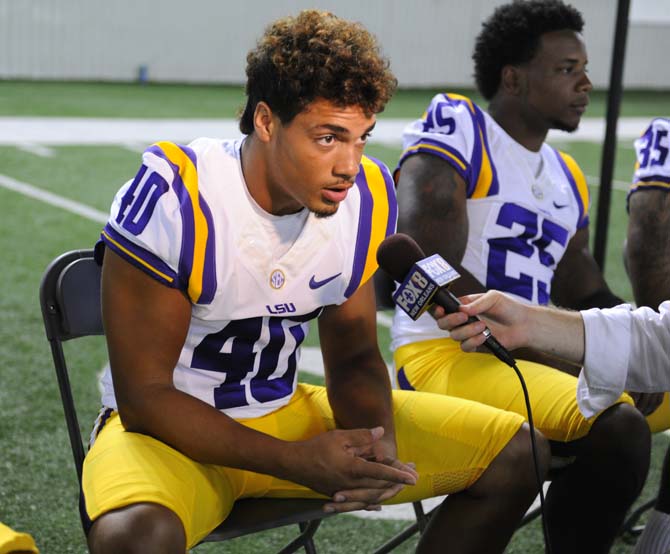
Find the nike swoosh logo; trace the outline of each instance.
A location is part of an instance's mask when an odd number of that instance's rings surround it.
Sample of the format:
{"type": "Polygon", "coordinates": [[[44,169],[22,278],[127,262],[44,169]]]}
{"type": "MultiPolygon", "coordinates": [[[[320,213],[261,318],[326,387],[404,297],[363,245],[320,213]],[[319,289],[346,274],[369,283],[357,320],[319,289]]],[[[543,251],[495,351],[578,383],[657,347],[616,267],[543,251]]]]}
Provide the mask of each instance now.
{"type": "Polygon", "coordinates": [[[310,278],[309,285],[310,289],[316,289],[321,287],[327,284],[342,274],[340,272],[325,279],[317,281],[314,275],[310,278]]]}
{"type": "Polygon", "coordinates": [[[561,209],[566,207],[570,205],[568,204],[563,204],[561,205],[557,204],[554,200],[553,205],[554,207],[558,209],[561,209]]]}

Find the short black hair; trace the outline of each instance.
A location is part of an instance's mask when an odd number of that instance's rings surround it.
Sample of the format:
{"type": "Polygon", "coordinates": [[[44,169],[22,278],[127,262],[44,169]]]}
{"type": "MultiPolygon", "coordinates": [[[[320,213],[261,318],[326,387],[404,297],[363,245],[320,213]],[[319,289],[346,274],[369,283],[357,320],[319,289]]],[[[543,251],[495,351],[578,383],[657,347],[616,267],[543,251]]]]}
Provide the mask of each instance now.
{"type": "Polygon", "coordinates": [[[559,0],[515,0],[499,7],[494,12],[482,25],[482,30],[476,39],[473,57],[475,65],[475,79],[479,91],[486,100],[491,100],[498,90],[500,84],[502,68],[507,65],[518,65],[529,62],[537,53],[542,35],[553,31],[568,30],[581,33],[584,25],[581,13],[571,5],[565,4],[559,0]]]}
{"type": "Polygon", "coordinates": [[[254,131],[253,115],[259,101],[266,102],[283,124],[287,124],[313,101],[321,97],[341,107],[360,106],[367,116],[381,112],[395,90],[397,81],[391,70],[388,59],[382,55],[377,39],[360,24],[341,19],[329,12],[307,9],[297,16],[280,19],[271,24],[247,58],[246,105],[240,119],[240,130],[247,135],[254,131]]]}

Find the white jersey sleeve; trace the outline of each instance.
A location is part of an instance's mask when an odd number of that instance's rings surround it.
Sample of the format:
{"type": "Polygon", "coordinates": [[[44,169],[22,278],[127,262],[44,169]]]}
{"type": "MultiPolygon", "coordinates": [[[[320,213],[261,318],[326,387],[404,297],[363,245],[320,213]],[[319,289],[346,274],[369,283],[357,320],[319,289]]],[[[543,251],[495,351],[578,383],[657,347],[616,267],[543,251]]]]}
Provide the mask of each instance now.
{"type": "Polygon", "coordinates": [[[466,187],[466,197],[475,199],[498,194],[500,187],[496,168],[490,157],[490,147],[486,129],[486,120],[484,112],[467,97],[452,93],[443,93],[435,96],[421,119],[415,121],[406,128],[403,137],[403,152],[400,159],[398,168],[409,156],[420,153],[438,156],[448,162],[464,180],[466,187]]]}
{"type": "Polygon", "coordinates": [[[476,106],[464,96],[444,93],[435,96],[422,117],[409,124],[403,134],[403,152],[399,161],[399,166],[410,156],[421,153],[438,156],[448,162],[466,182],[469,182],[472,170],[470,161],[476,146],[477,125],[476,118],[476,106]]]}
{"type": "Polygon", "coordinates": [[[102,238],[107,246],[125,259],[163,284],[185,291],[193,303],[206,304],[211,301],[216,285],[212,253],[212,216],[207,204],[198,191],[196,153],[189,147],[162,141],[148,148],[143,155],[143,163],[134,179],[126,183],[119,191],[114,199],[109,220],[102,233],[102,238]]]}
{"type": "Polygon", "coordinates": [[[634,192],[652,189],[670,191],[670,118],[655,118],[646,130],[634,143],[636,154],[635,170],[628,196],[628,199],[634,192]]]}

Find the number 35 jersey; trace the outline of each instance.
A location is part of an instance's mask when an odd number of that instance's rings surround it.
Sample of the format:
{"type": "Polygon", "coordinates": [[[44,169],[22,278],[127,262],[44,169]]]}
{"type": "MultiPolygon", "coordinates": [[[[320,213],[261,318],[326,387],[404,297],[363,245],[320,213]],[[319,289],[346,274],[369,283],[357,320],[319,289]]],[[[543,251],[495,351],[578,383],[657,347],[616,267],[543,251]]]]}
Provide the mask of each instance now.
{"type": "MultiPolygon", "coordinates": [[[[486,113],[466,97],[454,94],[438,94],[432,100],[423,117],[408,126],[403,135],[404,150],[399,162],[399,166],[409,157],[420,153],[437,156],[450,164],[465,182],[467,199],[466,205],[469,225],[466,251],[461,264],[487,288],[501,290],[527,303],[548,304],[551,284],[556,266],[562,257],[569,241],[578,229],[588,225],[588,192],[584,176],[574,160],[544,143],[538,153],[532,153],[515,141],[486,113]]],[[[415,323],[401,311],[396,310],[393,328],[393,349],[414,341],[443,337],[448,334],[438,329],[433,319],[425,314],[415,323]]]]}
{"type": "MultiPolygon", "coordinates": [[[[192,302],[192,317],[186,340],[172,378],[175,386],[236,418],[258,417],[286,404],[295,390],[300,346],[308,330],[308,322],[318,316],[324,306],[344,303],[376,271],[376,248],[384,238],[395,231],[397,208],[391,175],[382,163],[364,157],[356,181],[335,215],[321,219],[312,214],[299,218],[288,249],[281,254],[275,247],[278,242],[268,221],[281,219],[262,210],[250,196],[243,177],[240,158],[241,141],[199,139],[187,146],[159,142],[145,151],[140,172],[117,192],[102,238],[103,244],[162,284],[182,290],[192,302]]],[[[103,405],[116,408],[110,370],[103,378],[103,405]]]]}
{"type": "Polygon", "coordinates": [[[628,200],[634,192],[653,189],[670,192],[670,118],[655,118],[644,133],[635,142],[636,158],[635,171],[628,195],[628,200]]]}

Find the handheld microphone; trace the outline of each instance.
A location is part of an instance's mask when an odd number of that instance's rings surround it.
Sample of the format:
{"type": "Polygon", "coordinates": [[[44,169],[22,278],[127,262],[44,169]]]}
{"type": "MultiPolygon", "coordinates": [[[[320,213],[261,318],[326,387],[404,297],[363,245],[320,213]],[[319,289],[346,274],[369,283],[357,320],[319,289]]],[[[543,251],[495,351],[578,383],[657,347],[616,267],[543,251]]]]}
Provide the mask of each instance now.
{"type": "MultiPolygon", "coordinates": [[[[442,257],[436,254],[426,258],[419,245],[409,236],[401,233],[397,233],[386,238],[380,245],[377,251],[377,259],[379,266],[401,284],[393,295],[393,301],[415,321],[433,304],[443,307],[447,313],[457,312],[461,303],[455,295],[446,286],[460,276],[442,257]]],[[[495,338],[487,327],[483,333],[486,338],[484,345],[500,360],[511,367],[515,367],[515,359],[495,338]]],[[[479,322],[478,318],[469,316],[467,323],[479,322]]]]}

